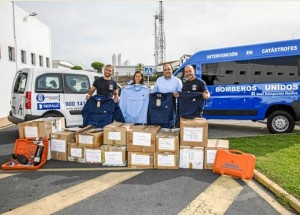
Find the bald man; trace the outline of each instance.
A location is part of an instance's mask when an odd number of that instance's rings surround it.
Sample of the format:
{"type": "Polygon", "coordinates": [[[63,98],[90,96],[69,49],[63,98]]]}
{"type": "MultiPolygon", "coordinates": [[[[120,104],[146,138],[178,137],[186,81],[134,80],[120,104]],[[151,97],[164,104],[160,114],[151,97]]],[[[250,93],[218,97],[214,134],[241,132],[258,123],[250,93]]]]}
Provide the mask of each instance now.
{"type": "Polygon", "coordinates": [[[207,88],[207,87],[206,83],[202,80],[197,78],[195,75],[195,71],[193,67],[194,66],[188,65],[184,68],[185,76],[186,76],[188,80],[183,84],[182,92],[201,92],[202,94],[203,99],[207,100],[208,99],[210,98],[210,94],[207,88]]]}

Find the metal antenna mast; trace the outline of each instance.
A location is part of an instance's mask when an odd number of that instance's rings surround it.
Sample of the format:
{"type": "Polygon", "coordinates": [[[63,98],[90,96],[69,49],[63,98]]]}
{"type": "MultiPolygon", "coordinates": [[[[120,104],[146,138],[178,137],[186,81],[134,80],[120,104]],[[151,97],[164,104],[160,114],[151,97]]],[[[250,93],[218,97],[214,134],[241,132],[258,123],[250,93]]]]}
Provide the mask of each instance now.
{"type": "Polygon", "coordinates": [[[166,58],[166,41],[164,29],[164,11],[162,3],[162,1],[159,1],[159,13],[157,14],[155,14],[154,24],[155,30],[155,54],[154,52],[155,60],[155,66],[164,62],[165,62],[166,58]]]}

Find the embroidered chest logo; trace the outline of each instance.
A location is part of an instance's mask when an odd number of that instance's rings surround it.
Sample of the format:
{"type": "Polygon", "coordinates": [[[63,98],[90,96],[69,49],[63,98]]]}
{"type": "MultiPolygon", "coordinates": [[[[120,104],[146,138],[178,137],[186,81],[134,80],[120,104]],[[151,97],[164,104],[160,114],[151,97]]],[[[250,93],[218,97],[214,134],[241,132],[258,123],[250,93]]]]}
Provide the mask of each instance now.
{"type": "Polygon", "coordinates": [[[194,84],[192,86],[192,91],[196,91],[197,86],[198,85],[194,84]]]}

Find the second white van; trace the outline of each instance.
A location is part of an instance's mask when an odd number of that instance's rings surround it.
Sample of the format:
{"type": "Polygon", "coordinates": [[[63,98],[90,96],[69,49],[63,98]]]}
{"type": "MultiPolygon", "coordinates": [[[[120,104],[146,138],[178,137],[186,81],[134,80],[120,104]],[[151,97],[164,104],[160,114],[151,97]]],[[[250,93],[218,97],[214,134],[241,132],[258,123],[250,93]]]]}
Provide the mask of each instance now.
{"type": "Polygon", "coordinates": [[[81,126],[83,121],[81,111],[86,101],[85,98],[86,94],[95,80],[101,76],[101,74],[94,72],[78,70],[60,69],[30,68],[25,68],[18,71],[17,72],[14,79],[11,95],[11,110],[8,118],[10,122],[17,124],[18,123],[44,117],[65,117],[67,126],[70,127],[77,126],[81,126]]]}

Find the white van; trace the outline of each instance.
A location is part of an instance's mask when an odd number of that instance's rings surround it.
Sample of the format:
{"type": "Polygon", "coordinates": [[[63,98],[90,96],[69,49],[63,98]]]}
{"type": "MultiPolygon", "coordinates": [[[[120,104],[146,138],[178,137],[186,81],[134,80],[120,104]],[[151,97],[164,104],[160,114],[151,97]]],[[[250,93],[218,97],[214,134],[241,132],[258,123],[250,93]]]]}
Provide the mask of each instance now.
{"type": "Polygon", "coordinates": [[[10,122],[17,124],[18,123],[44,117],[65,117],[67,127],[77,126],[81,126],[83,122],[81,111],[86,101],[85,98],[88,91],[95,79],[99,78],[101,74],[93,72],[79,70],[57,69],[33,68],[25,68],[18,71],[17,72],[14,79],[11,95],[11,110],[8,118],[10,122]]]}

